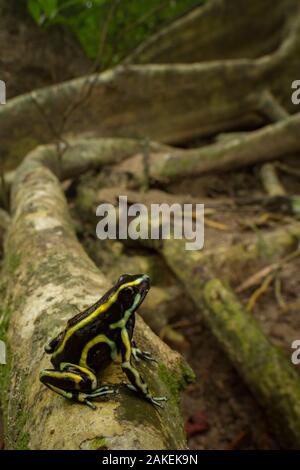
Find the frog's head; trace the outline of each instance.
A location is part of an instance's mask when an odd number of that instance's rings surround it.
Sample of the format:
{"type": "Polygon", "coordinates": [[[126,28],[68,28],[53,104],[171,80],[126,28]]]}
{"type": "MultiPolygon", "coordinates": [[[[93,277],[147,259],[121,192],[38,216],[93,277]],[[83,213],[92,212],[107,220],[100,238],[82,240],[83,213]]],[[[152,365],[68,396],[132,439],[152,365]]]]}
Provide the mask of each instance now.
{"type": "Polygon", "coordinates": [[[122,307],[124,311],[130,311],[132,314],[136,311],[143,301],[147,294],[150,288],[150,279],[148,275],[144,274],[131,275],[127,274],[122,274],[119,278],[114,288],[117,296],[117,301],[122,307]]]}

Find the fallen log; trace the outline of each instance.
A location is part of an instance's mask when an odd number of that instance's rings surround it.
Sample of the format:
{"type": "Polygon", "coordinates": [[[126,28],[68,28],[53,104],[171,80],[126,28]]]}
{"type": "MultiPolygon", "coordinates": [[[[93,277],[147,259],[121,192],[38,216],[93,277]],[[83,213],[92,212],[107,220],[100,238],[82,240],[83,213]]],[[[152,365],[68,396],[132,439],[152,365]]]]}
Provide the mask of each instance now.
{"type": "MultiPolygon", "coordinates": [[[[141,366],[151,389],[170,398],[164,409],[159,411],[150,404],[121,388],[115,398],[107,402],[97,402],[97,411],[69,402],[45,388],[39,381],[39,371],[50,364],[43,349],[47,341],[56,334],[77,311],[95,302],[109,288],[109,283],[88,257],[76,238],[65,199],[57,178],[40,158],[33,154],[27,158],[17,170],[12,189],[12,221],[6,240],[1,304],[2,336],[5,329],[8,352],[8,364],[0,370],[2,401],[5,412],[6,447],[16,449],[170,449],[184,449],[186,445],[181,415],[179,409],[180,391],[192,376],[191,371],[179,355],[163,344],[138,317],[135,338],[142,348],[153,351],[159,362],[158,367],[141,366]]],[[[120,383],[124,377],[119,366],[113,364],[105,371],[103,380],[112,383],[120,383]]]]}

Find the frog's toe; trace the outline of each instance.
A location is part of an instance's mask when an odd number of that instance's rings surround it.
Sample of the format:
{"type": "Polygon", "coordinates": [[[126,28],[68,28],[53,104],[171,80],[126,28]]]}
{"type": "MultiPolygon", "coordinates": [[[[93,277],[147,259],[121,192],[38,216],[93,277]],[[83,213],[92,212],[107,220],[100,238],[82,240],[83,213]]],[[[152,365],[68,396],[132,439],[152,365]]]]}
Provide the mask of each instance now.
{"type": "Polygon", "coordinates": [[[109,395],[117,392],[116,388],[108,385],[109,386],[104,386],[100,387],[92,392],[88,394],[88,398],[93,399],[91,398],[102,396],[109,395]]]}
{"type": "Polygon", "coordinates": [[[85,398],[84,403],[92,409],[95,410],[97,409],[96,405],[95,405],[87,399],[86,400],[85,398]]]}
{"type": "Polygon", "coordinates": [[[163,396],[161,397],[151,397],[150,399],[151,403],[161,408],[163,408],[163,406],[161,402],[164,402],[168,400],[167,397],[163,396]]]}
{"type": "Polygon", "coordinates": [[[141,358],[147,361],[158,363],[158,361],[153,357],[151,353],[147,351],[143,351],[142,354],[141,358]]]}
{"type": "Polygon", "coordinates": [[[138,392],[138,390],[135,386],[131,384],[125,383],[125,386],[130,390],[136,392],[138,392]]]}

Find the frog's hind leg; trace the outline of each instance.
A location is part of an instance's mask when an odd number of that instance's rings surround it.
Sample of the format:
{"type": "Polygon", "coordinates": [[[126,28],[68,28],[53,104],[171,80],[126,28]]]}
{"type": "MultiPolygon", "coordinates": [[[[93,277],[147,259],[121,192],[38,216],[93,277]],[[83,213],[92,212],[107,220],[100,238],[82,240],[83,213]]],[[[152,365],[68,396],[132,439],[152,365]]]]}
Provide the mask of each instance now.
{"type": "Polygon", "coordinates": [[[40,381],[50,389],[66,398],[87,404],[89,406],[94,409],[97,408],[90,401],[101,396],[107,396],[116,391],[112,386],[106,385],[97,388],[97,378],[91,370],[74,364],[66,363],[62,363],[60,370],[48,369],[42,370],[40,374],[40,381]]]}

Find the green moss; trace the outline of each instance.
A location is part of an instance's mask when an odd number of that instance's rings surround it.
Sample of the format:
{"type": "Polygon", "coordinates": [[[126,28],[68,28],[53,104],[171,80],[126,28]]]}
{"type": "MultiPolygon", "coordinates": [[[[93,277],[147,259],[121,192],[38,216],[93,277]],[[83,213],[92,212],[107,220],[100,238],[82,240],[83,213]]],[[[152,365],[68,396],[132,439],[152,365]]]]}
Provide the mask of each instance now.
{"type": "Polygon", "coordinates": [[[21,254],[19,253],[13,253],[6,257],[5,262],[6,267],[9,273],[14,273],[19,266],[21,261],[21,254]]]}
{"type": "Polygon", "coordinates": [[[169,395],[168,399],[170,403],[177,406],[180,401],[180,395],[181,391],[185,388],[187,384],[195,381],[195,375],[191,368],[182,360],[180,360],[176,372],[167,368],[164,364],[160,364],[158,368],[158,375],[161,381],[165,384],[168,391],[170,395],[169,395]]]}
{"type": "Polygon", "coordinates": [[[120,405],[117,410],[118,420],[123,421],[133,421],[139,424],[145,425],[145,420],[149,424],[154,428],[159,428],[160,424],[159,419],[152,404],[147,402],[143,398],[136,395],[136,393],[129,391],[131,390],[124,389],[123,393],[120,396],[120,405]],[[148,409],[149,412],[145,413],[145,405],[148,409]]]}
{"type": "Polygon", "coordinates": [[[182,376],[182,386],[184,389],[186,385],[193,383],[196,381],[196,375],[190,366],[183,360],[181,360],[180,365],[181,372],[182,376]]]}
{"type": "Polygon", "coordinates": [[[81,443],[80,448],[83,450],[104,450],[108,449],[105,437],[103,436],[99,436],[101,437],[95,437],[97,438],[87,440],[81,443]]]}

